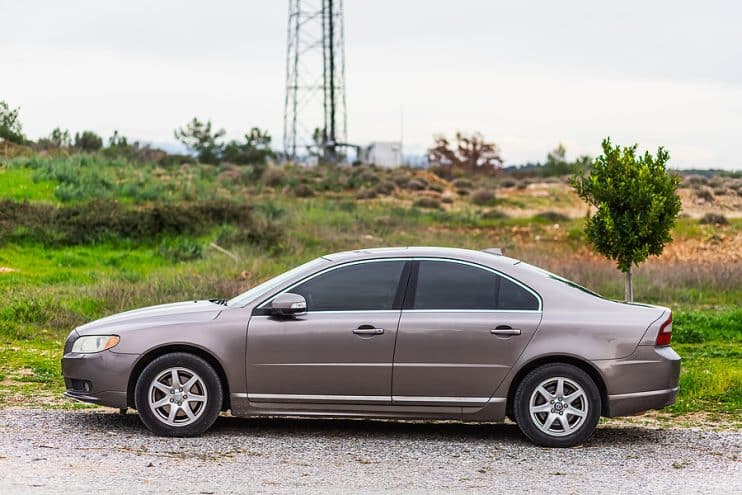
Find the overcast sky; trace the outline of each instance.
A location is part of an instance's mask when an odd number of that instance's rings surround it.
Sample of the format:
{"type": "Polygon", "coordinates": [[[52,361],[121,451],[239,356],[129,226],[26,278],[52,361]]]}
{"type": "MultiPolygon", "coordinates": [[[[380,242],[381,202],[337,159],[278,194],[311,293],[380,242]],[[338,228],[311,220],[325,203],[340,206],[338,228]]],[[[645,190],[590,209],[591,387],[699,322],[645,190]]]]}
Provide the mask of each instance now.
{"type": "MultiPolygon", "coordinates": [[[[570,154],[598,154],[601,138],[609,135],[620,144],[639,143],[641,148],[667,147],[675,167],[707,167],[742,168],[742,3],[737,1],[625,1],[620,2],[457,0],[345,0],[348,125],[350,142],[399,139],[401,105],[404,109],[404,138],[406,151],[421,152],[431,143],[433,134],[477,130],[500,145],[508,165],[540,160],[561,141],[570,154]]],[[[73,130],[91,129],[108,137],[115,128],[129,137],[156,142],[173,142],[172,130],[194,116],[211,119],[235,138],[254,125],[269,129],[277,146],[281,144],[288,1],[104,1],[0,0],[0,99],[20,108],[25,131],[34,140],[59,125],[73,130]]]]}

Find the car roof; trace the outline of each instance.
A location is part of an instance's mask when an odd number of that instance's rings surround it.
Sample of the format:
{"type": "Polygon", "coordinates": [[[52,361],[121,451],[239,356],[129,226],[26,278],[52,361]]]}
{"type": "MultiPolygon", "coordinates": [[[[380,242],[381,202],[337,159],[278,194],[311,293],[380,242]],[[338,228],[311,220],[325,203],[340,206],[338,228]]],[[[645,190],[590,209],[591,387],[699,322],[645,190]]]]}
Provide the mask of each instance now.
{"type": "Polygon", "coordinates": [[[392,247],[370,248],[339,252],[323,256],[323,258],[331,262],[336,263],[377,258],[418,257],[448,258],[492,265],[513,265],[519,263],[519,260],[496,254],[490,249],[486,251],[480,251],[458,248],[421,246],[411,246],[409,247],[392,247]]]}

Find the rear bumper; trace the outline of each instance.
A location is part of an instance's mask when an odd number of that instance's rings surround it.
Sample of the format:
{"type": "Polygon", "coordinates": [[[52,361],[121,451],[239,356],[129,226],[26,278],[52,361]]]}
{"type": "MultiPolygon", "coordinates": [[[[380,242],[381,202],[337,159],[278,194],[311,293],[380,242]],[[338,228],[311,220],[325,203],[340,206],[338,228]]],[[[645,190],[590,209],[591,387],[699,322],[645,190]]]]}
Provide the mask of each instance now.
{"type": "Polygon", "coordinates": [[[631,356],[623,359],[598,362],[606,384],[608,404],[604,413],[609,417],[632,415],[654,409],[661,409],[675,402],[679,389],[679,380],[681,357],[670,347],[641,346],[640,344],[631,356]]]}
{"type": "Polygon", "coordinates": [[[648,391],[624,394],[608,395],[608,401],[609,417],[624,416],[631,415],[654,409],[661,409],[675,402],[680,387],[669,389],[648,391]]]}
{"type": "Polygon", "coordinates": [[[64,395],[77,400],[117,408],[127,408],[127,391],[129,376],[139,355],[116,353],[109,350],[97,353],[89,354],[67,353],[62,359],[62,374],[64,378],[66,390],[64,395]]]}

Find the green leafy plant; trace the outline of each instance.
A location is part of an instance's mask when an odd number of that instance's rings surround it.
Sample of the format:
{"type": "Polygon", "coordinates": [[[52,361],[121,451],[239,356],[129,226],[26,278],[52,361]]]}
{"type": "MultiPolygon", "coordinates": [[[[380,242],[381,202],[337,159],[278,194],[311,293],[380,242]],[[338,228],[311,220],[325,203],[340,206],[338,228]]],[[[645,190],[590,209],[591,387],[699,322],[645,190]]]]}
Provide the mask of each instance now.
{"type": "Polygon", "coordinates": [[[633,302],[632,266],[644,261],[651,255],[660,255],[666,243],[672,240],[670,232],[675,223],[682,205],[677,192],[679,177],[667,172],[668,152],[660,147],[655,156],[646,151],[643,156],[636,153],[637,145],[626,147],[614,146],[607,137],[602,143],[603,154],[595,159],[588,175],[576,175],[570,180],[578,195],[589,204],[597,208],[595,215],[588,215],[585,225],[586,237],[599,253],[617,262],[618,269],[625,273],[625,299],[633,302]]]}
{"type": "Polygon", "coordinates": [[[174,131],[174,137],[190,149],[196,152],[200,161],[204,163],[214,164],[218,162],[224,145],[219,141],[227,132],[223,129],[212,131],[211,120],[204,123],[196,118],[192,118],[194,119],[185,126],[174,131]]]}
{"type": "Polygon", "coordinates": [[[103,145],[103,141],[101,137],[92,131],[83,131],[83,132],[75,134],[74,141],[74,147],[83,151],[94,152],[100,150],[103,145]]]}
{"type": "Polygon", "coordinates": [[[22,126],[19,117],[19,108],[11,109],[5,101],[0,101],[0,139],[19,144],[23,144],[26,140],[22,130],[22,126]]]}

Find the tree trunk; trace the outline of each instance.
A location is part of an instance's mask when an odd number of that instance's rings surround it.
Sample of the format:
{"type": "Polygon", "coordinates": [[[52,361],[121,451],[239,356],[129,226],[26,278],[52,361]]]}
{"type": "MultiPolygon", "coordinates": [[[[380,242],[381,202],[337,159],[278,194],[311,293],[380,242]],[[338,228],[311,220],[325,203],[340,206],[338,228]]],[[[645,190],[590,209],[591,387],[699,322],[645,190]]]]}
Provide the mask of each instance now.
{"type": "Polygon", "coordinates": [[[632,274],[631,267],[629,267],[629,270],[625,272],[625,302],[633,302],[634,299],[633,288],[632,274]]]}

